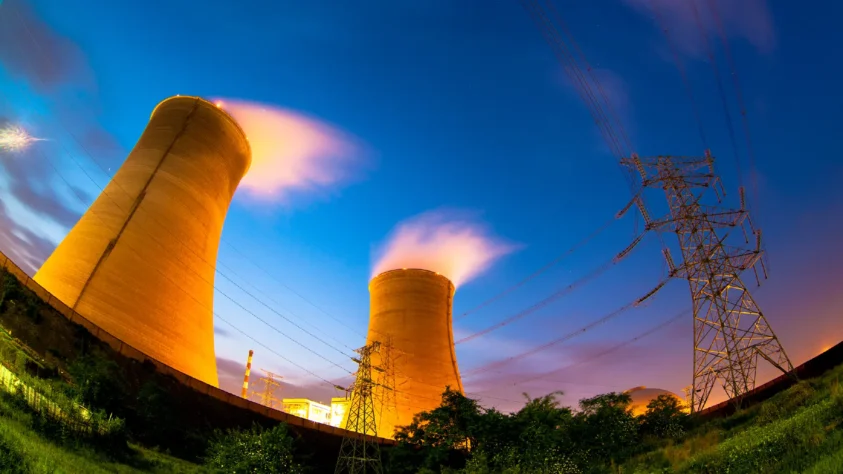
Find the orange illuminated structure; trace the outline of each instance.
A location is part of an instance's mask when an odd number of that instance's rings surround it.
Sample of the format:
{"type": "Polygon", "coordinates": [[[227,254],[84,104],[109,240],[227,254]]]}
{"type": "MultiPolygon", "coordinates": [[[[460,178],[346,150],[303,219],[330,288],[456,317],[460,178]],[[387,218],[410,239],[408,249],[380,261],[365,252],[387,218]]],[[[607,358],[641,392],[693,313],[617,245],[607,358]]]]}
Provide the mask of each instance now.
{"type": "MultiPolygon", "coordinates": [[[[389,438],[394,436],[395,426],[409,425],[417,413],[434,409],[440,405],[442,394],[447,387],[462,392],[462,385],[456,358],[452,326],[452,303],[455,287],[446,277],[434,272],[420,269],[401,269],[384,272],[372,279],[369,286],[371,302],[367,344],[389,340],[392,352],[391,370],[394,370],[395,387],[378,386],[373,390],[376,405],[391,397],[384,392],[391,389],[395,394],[390,406],[385,406],[378,421],[378,436],[389,438]]],[[[372,358],[374,368],[382,365],[383,354],[375,353],[372,358]]]]}
{"type": "Polygon", "coordinates": [[[223,225],[233,194],[250,165],[251,155],[249,144],[241,128],[229,115],[215,105],[200,98],[181,96],[166,99],[155,108],[147,126],[134,148],[108,185],[40,269],[34,279],[54,296],[114,336],[151,357],[213,386],[218,385],[214,346],[213,307],[215,265],[223,225]]]}

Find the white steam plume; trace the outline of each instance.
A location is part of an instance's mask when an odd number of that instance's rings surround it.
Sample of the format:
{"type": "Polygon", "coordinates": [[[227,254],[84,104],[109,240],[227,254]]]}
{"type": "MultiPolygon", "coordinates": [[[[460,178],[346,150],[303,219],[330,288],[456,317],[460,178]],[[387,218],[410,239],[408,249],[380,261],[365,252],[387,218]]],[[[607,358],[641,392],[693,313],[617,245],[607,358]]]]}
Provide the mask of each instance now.
{"type": "Polygon", "coordinates": [[[447,211],[430,211],[406,220],[397,225],[376,255],[373,271],[373,277],[386,271],[403,268],[418,268],[437,272],[449,278],[456,287],[466,283],[486,270],[498,259],[519,247],[492,236],[486,226],[474,219],[467,212],[447,211]]]}

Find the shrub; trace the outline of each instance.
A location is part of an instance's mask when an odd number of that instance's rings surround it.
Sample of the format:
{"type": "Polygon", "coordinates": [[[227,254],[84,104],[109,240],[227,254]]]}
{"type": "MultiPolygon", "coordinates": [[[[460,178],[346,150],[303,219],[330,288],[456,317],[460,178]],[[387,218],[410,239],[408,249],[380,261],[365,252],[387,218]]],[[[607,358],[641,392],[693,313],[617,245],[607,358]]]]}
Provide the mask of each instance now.
{"type": "Polygon", "coordinates": [[[68,372],[74,383],[71,393],[79,398],[85,405],[111,413],[119,413],[123,409],[126,397],[125,383],[118,365],[103,354],[95,353],[89,353],[74,360],[68,367],[68,372]]]}
{"type": "Polygon", "coordinates": [[[243,473],[285,473],[294,474],[304,472],[304,468],[294,460],[294,438],[289,434],[285,424],[280,424],[269,430],[264,430],[256,426],[249,430],[230,430],[224,434],[218,432],[215,436],[210,445],[206,459],[206,465],[216,471],[234,474],[243,473]]]}

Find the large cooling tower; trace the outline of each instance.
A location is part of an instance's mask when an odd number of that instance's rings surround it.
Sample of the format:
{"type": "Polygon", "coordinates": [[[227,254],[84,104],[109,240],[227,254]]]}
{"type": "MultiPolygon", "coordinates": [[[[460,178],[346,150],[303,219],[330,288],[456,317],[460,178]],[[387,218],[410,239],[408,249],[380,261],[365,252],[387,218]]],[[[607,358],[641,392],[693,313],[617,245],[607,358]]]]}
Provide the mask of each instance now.
{"type": "Polygon", "coordinates": [[[56,297],[112,335],[161,362],[214,386],[218,383],[214,347],[213,318],[214,271],[223,223],[234,192],[250,165],[251,153],[245,134],[231,117],[214,105],[200,98],[182,96],[166,99],[155,108],[148,124],[136,145],[112,180],[37,273],[35,279],[56,297]]]}
{"type": "Polygon", "coordinates": [[[431,271],[416,269],[386,271],[372,279],[369,286],[371,301],[367,344],[377,341],[391,345],[391,350],[382,346],[380,355],[373,357],[373,365],[388,365],[383,357],[388,349],[394,365],[394,383],[395,409],[389,409],[390,394],[378,389],[374,390],[376,397],[388,400],[384,410],[377,410],[375,415],[380,415],[378,432],[380,436],[392,438],[395,426],[409,425],[416,413],[432,410],[440,405],[442,393],[448,385],[454,390],[463,391],[456,358],[452,328],[452,300],[455,288],[447,278],[431,271]]]}

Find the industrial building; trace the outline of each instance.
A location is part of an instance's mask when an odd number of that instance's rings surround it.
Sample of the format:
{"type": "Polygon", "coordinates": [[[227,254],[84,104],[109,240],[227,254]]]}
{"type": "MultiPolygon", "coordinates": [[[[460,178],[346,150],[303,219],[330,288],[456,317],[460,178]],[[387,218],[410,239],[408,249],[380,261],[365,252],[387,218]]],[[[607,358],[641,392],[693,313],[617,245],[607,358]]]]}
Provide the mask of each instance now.
{"type": "Polygon", "coordinates": [[[155,108],[141,137],[111,181],[39,270],[34,279],[58,299],[112,335],[151,357],[213,386],[218,385],[214,348],[213,315],[214,276],[221,232],[232,197],[251,162],[250,146],[242,129],[229,115],[213,104],[200,98],[183,96],[166,99],[155,108]]]}
{"type": "Polygon", "coordinates": [[[452,304],[455,288],[449,279],[437,273],[421,269],[398,269],[385,272],[372,279],[369,285],[370,297],[370,315],[367,343],[381,342],[381,346],[372,358],[373,366],[383,368],[378,377],[379,385],[374,388],[374,400],[381,405],[376,411],[379,437],[392,438],[396,427],[409,425],[417,413],[434,409],[441,404],[441,396],[447,387],[462,392],[463,388],[456,359],[452,325],[452,304]]]}
{"type": "Polygon", "coordinates": [[[346,417],[351,400],[345,397],[336,397],[331,399],[331,419],[330,424],[336,427],[345,428],[345,423],[346,417]]]}
{"type": "Polygon", "coordinates": [[[683,408],[683,411],[690,411],[690,408],[685,400],[670,391],[654,388],[648,388],[645,386],[640,386],[629,389],[623,393],[630,395],[631,402],[629,407],[634,416],[640,416],[646,413],[648,404],[656,399],[661,395],[666,395],[676,399],[683,408]]]}
{"type": "Polygon", "coordinates": [[[282,411],[303,418],[316,422],[326,424],[331,424],[331,418],[332,412],[331,407],[308,399],[300,398],[294,399],[282,399],[282,411]]]}

